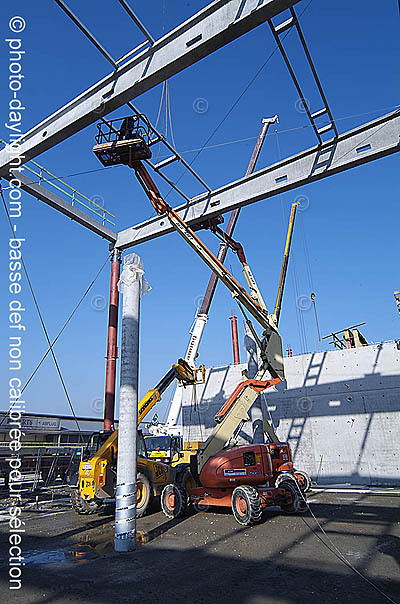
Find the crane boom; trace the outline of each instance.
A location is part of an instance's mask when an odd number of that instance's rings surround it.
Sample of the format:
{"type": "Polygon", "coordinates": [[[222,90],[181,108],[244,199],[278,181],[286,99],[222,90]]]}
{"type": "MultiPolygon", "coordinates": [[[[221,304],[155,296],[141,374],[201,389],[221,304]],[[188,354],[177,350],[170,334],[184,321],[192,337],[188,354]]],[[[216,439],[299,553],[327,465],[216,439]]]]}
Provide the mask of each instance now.
{"type": "Polygon", "coordinates": [[[264,369],[268,369],[273,377],[283,379],[284,377],[282,345],[280,336],[276,328],[274,321],[266,311],[254,300],[211,251],[207,247],[177,213],[162,197],[151,177],[141,161],[134,161],[133,166],[136,176],[158,215],[166,214],[173,227],[226,286],[240,305],[246,309],[263,328],[263,332],[265,348],[264,350],[266,365],[264,369]]]}
{"type": "Polygon", "coordinates": [[[288,265],[291,245],[294,225],[297,208],[301,202],[297,201],[297,202],[292,203],[290,215],[289,220],[288,229],[284,253],[281,272],[279,284],[276,303],[274,313],[277,326],[279,323],[280,313],[286,279],[288,265]]]}
{"type": "MultiPolygon", "coordinates": [[[[265,139],[269,129],[272,124],[278,122],[278,115],[271,117],[262,119],[262,126],[257,138],[245,175],[248,176],[253,173],[259,156],[265,139]]],[[[208,314],[216,287],[218,279],[217,275],[212,271],[199,312],[199,316],[208,314]]],[[[227,225],[226,232],[227,236],[232,236],[238,220],[241,210],[241,208],[236,208],[231,214],[227,225]]],[[[222,242],[218,251],[217,258],[223,263],[224,263],[228,249],[226,242],[222,242]]]]}
{"type": "MultiPolygon", "coordinates": [[[[205,327],[208,320],[208,315],[211,304],[216,288],[218,280],[216,273],[212,272],[198,313],[195,318],[194,323],[190,331],[190,339],[185,356],[185,360],[191,365],[194,366],[205,327]]],[[[262,126],[256,141],[245,175],[250,175],[254,170],[270,125],[278,121],[278,114],[270,118],[263,118],[262,122],[262,126]]],[[[165,431],[177,424],[182,405],[182,389],[177,387],[173,397],[165,426],[158,426],[159,431],[165,431]]],[[[241,210],[237,207],[230,215],[226,230],[226,235],[231,236],[235,228],[241,210]]],[[[217,255],[217,259],[224,263],[228,249],[227,243],[222,240],[217,255]]],[[[251,277],[247,274],[243,268],[244,275],[251,291],[251,277]]],[[[266,309],[266,306],[259,301],[260,306],[266,309]]],[[[251,272],[249,266],[247,270],[251,272]]]]}
{"type": "MultiPolygon", "coordinates": [[[[205,368],[203,365],[197,368],[190,367],[187,362],[182,359],[178,359],[178,362],[172,366],[155,387],[154,389],[150,389],[138,403],[138,426],[143,420],[156,403],[160,401],[162,395],[171,383],[176,379],[180,382],[185,385],[200,383],[196,377],[199,370],[202,375],[202,380],[204,383],[205,375],[205,368]]],[[[118,447],[118,429],[115,429],[109,436],[101,446],[89,460],[94,464],[110,457],[111,453],[114,454],[118,447]]]]}

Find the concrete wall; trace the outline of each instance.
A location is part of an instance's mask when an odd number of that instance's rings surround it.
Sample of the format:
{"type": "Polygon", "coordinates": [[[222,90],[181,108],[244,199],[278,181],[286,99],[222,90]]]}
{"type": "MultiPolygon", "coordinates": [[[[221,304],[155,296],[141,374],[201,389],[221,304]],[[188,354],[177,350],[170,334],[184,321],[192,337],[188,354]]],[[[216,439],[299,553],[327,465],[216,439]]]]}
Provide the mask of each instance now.
{"type": "MultiPolygon", "coordinates": [[[[295,356],[285,359],[285,368],[287,387],[268,392],[263,398],[265,414],[270,414],[279,437],[290,442],[297,467],[305,470],[320,483],[342,483],[388,485],[400,485],[400,342],[387,342],[361,348],[295,356]]],[[[186,439],[197,440],[206,438],[214,425],[213,416],[240,380],[245,365],[212,368],[208,371],[205,386],[197,386],[197,409],[191,402],[191,389],[186,390],[183,411],[184,435],[186,439]]],[[[250,427],[247,423],[242,433],[244,439],[250,440],[250,427]]]]}

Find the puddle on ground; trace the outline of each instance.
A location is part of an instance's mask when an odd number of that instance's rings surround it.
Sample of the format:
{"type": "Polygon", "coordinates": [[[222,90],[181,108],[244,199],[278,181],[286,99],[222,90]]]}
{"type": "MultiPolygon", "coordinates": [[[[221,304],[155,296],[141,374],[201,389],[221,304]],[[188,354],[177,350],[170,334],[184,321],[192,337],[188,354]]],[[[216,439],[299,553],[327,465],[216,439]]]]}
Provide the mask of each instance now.
{"type": "Polygon", "coordinates": [[[24,560],[26,564],[34,564],[38,565],[53,564],[62,564],[83,561],[99,557],[90,545],[79,545],[73,546],[72,549],[34,550],[29,550],[24,552],[24,560]]]}
{"type": "Polygon", "coordinates": [[[58,564],[63,563],[67,561],[67,555],[64,550],[58,549],[60,550],[29,550],[24,552],[24,560],[26,564],[36,564],[40,565],[47,564],[58,564]]]}

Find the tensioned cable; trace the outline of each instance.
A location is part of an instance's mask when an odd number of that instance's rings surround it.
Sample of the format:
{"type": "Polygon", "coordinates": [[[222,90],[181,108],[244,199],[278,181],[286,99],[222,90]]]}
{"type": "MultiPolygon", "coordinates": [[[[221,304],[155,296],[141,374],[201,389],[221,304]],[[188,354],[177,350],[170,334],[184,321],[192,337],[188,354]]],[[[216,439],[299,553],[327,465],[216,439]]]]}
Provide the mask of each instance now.
{"type": "MultiPolygon", "coordinates": [[[[25,275],[40,321],[43,330],[48,344],[50,348],[52,357],[66,397],[79,433],[82,440],[83,439],[80,427],[65,383],[59,366],[53,350],[47,330],[33,288],[25,263],[21,252],[21,262],[25,275]]],[[[0,188],[0,192],[4,208],[14,240],[15,239],[15,235],[8,210],[1,187],[0,188]]]]}
{"type": "MultiPolygon", "coordinates": [[[[257,137],[250,137],[217,143],[199,148],[187,149],[179,152],[181,155],[190,153],[194,153],[200,150],[207,150],[230,145],[239,144],[245,142],[257,140],[257,137]]],[[[54,178],[46,177],[46,181],[56,180],[56,178],[69,178],[94,173],[100,171],[124,167],[122,166],[107,166],[89,170],[82,171],[77,173],[73,173],[54,178]]],[[[390,107],[384,107],[366,112],[335,118],[335,122],[339,121],[372,114],[381,111],[385,111],[398,109],[400,105],[395,105],[390,107]]],[[[307,128],[311,128],[312,124],[306,124],[302,126],[279,130],[279,135],[302,130],[307,128]]],[[[169,157],[165,155],[159,157],[160,160],[169,157]]],[[[38,185],[39,181],[32,181],[38,185]]],[[[267,136],[273,136],[272,132],[271,134],[267,134],[267,136]]]]}
{"type": "Polygon", "coordinates": [[[325,542],[312,526],[307,521],[303,516],[301,518],[306,525],[313,533],[329,550],[334,555],[374,589],[387,600],[393,604],[399,604],[395,601],[363,574],[349,561],[335,544],[326,532],[313,512],[308,502],[296,481],[294,481],[301,497],[306,504],[307,508],[320,530],[329,542],[329,544],[325,542]]]}
{"type": "MultiPolygon", "coordinates": [[[[398,109],[400,105],[395,105],[393,106],[380,108],[366,112],[335,118],[335,122],[336,122],[372,114],[382,111],[386,111],[398,109]]],[[[231,141],[227,141],[206,146],[203,147],[204,150],[209,149],[217,148],[218,147],[256,140],[258,138],[253,136],[240,139],[236,139],[231,141]]],[[[279,134],[289,133],[306,129],[312,127],[312,124],[303,124],[305,125],[279,130],[279,134]]],[[[180,152],[181,155],[188,153],[193,153],[200,150],[202,148],[194,148],[181,151],[180,152]]],[[[321,126],[327,125],[328,123],[322,122],[321,126]]],[[[273,136],[272,132],[271,134],[267,134],[267,136],[273,136]]]]}
{"type": "Polygon", "coordinates": [[[301,214],[299,223],[300,225],[300,229],[302,237],[303,248],[304,252],[306,269],[309,285],[310,293],[314,291],[313,277],[307,240],[306,232],[304,222],[305,222],[303,217],[301,214]]]}
{"type": "MultiPolygon", "coordinates": [[[[294,295],[295,301],[296,317],[300,347],[303,353],[307,352],[304,318],[298,304],[299,300],[299,295],[297,279],[296,263],[292,252],[291,257],[291,266],[293,267],[290,273],[293,284],[294,295]]],[[[278,133],[277,125],[275,122],[275,131],[277,151],[278,161],[281,161],[281,151],[278,133]]],[[[281,204],[283,222],[284,226],[287,219],[283,203],[283,196],[280,192],[279,197],[281,204]]]]}
{"type": "MultiPolygon", "coordinates": [[[[68,317],[60,330],[57,335],[51,343],[51,347],[53,347],[69,323],[90,290],[96,281],[103,269],[107,262],[110,258],[112,254],[112,251],[108,256],[87,288],[68,317]]],[[[12,404],[9,409],[9,412],[13,407],[20,399],[23,393],[33,378],[48,355],[51,350],[50,346],[42,357],[40,361],[21,390],[21,394],[12,404]]],[[[0,423],[1,425],[5,419],[5,416],[0,423]]]]}
{"type": "MultiPolygon", "coordinates": [[[[192,166],[204,149],[205,147],[229,116],[245,94],[267,65],[274,55],[278,50],[278,46],[275,47],[264,62],[259,68],[251,79],[247,84],[221,120],[208,137],[203,145],[192,160],[189,165],[192,166]]],[[[304,15],[304,14],[310,6],[313,0],[310,0],[303,11],[299,14],[298,18],[304,15]]],[[[292,29],[291,27],[282,37],[282,42],[291,33],[292,29]]],[[[176,185],[187,172],[183,172],[174,183],[176,185]]],[[[165,197],[167,197],[172,192],[173,188],[171,187],[165,197]]]]}

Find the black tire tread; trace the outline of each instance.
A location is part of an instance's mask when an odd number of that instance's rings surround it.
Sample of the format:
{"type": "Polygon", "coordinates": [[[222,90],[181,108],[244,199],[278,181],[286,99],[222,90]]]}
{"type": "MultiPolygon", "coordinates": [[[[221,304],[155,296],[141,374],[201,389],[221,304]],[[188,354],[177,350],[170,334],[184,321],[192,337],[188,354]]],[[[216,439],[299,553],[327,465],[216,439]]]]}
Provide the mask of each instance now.
{"type": "Polygon", "coordinates": [[[150,479],[146,472],[138,471],[137,476],[137,482],[143,482],[141,483],[147,482],[148,498],[147,502],[140,510],[136,507],[136,518],[142,518],[150,508],[152,504],[153,498],[153,487],[151,477],[150,479]]]}
{"type": "Polygon", "coordinates": [[[82,498],[77,488],[70,488],[70,498],[71,504],[75,512],[81,515],[91,515],[99,512],[103,507],[102,502],[94,500],[87,501],[82,498]]]}
{"type": "Polygon", "coordinates": [[[307,505],[304,501],[304,496],[301,492],[300,486],[298,485],[297,481],[287,480],[288,481],[283,481],[279,484],[279,488],[285,488],[293,493],[297,499],[296,503],[285,505],[281,505],[281,509],[288,514],[294,514],[302,512],[307,508],[307,505]]]}
{"type": "Polygon", "coordinates": [[[248,501],[250,510],[250,514],[248,518],[245,523],[240,522],[239,518],[234,514],[236,520],[239,524],[243,524],[245,526],[250,526],[259,523],[261,519],[262,515],[262,508],[260,498],[257,490],[253,487],[246,485],[241,485],[235,488],[234,493],[239,490],[243,491],[248,501]]]}
{"type": "Polygon", "coordinates": [[[306,484],[305,488],[302,488],[300,484],[299,485],[304,494],[310,491],[311,491],[311,485],[312,483],[311,478],[305,471],[301,470],[294,470],[295,475],[297,473],[298,473],[302,474],[305,478],[306,482],[306,484]]]}
{"type": "Polygon", "coordinates": [[[162,510],[166,517],[171,519],[176,518],[182,517],[185,513],[187,508],[188,502],[188,496],[186,490],[182,485],[176,483],[166,485],[163,490],[161,496],[161,506],[162,510]],[[164,504],[164,496],[167,490],[171,490],[172,487],[179,495],[180,506],[179,506],[178,510],[171,514],[164,504]]]}

